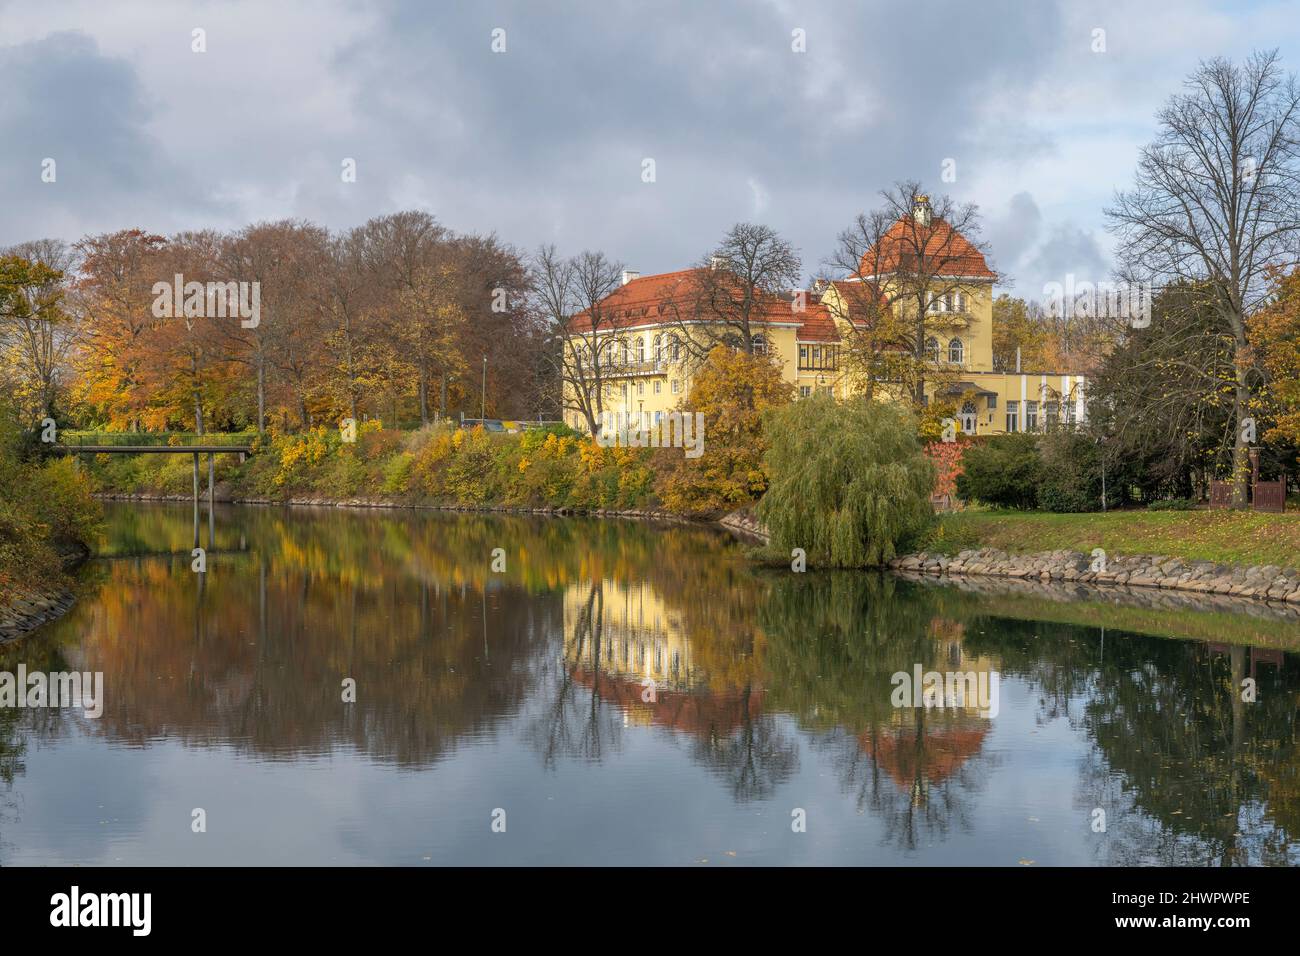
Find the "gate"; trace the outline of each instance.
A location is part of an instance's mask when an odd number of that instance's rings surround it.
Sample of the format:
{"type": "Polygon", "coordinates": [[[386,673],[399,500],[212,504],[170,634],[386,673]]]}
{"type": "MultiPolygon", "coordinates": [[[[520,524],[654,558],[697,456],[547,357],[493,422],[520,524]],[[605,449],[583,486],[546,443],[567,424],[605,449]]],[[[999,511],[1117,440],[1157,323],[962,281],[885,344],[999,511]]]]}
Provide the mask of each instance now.
{"type": "Polygon", "coordinates": [[[1254,483],[1253,509],[1257,511],[1274,512],[1280,513],[1285,511],[1286,491],[1284,479],[1274,481],[1258,481],[1254,483]]]}
{"type": "Polygon", "coordinates": [[[1210,485],[1210,507],[1216,509],[1226,509],[1232,507],[1232,497],[1233,489],[1231,481],[1211,480],[1210,485]]]}

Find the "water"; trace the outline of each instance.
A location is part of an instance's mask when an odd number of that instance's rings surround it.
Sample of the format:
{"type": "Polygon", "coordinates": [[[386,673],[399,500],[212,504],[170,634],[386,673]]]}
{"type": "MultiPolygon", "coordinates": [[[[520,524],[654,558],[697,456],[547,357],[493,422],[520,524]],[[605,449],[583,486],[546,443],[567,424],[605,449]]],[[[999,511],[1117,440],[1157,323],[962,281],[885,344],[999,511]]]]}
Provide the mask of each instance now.
{"type": "Polygon", "coordinates": [[[75,710],[0,710],[0,863],[9,864],[992,864],[996,865],[1300,863],[1300,660],[1278,646],[1300,647],[1300,628],[1243,618],[978,594],[872,574],[800,574],[751,566],[740,545],[708,529],[614,521],[255,508],[220,509],[207,575],[191,572],[189,506],[110,506],[104,555],[83,571],[83,596],[67,617],[0,651],[0,671],[103,671],[107,693],[98,721],[75,710]],[[895,708],[891,675],[922,669],[998,677],[996,707],[895,708]],[[1253,674],[1258,699],[1248,704],[1234,688],[1253,674]],[[493,548],[505,549],[505,573],[492,572],[493,548]],[[191,831],[196,808],[205,811],[206,833],[191,831]],[[347,678],[356,681],[356,703],[342,702],[347,678]]]}

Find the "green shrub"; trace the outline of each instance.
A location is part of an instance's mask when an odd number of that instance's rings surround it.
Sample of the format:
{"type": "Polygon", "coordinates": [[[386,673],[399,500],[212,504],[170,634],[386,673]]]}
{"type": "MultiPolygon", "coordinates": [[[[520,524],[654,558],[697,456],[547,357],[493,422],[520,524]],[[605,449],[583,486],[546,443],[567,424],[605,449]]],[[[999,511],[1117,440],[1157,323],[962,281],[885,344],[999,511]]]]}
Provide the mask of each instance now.
{"type": "Polygon", "coordinates": [[[411,452],[401,451],[383,463],[381,489],[384,494],[393,495],[405,494],[409,489],[415,457],[411,452]]]}
{"type": "Polygon", "coordinates": [[[1041,509],[1053,512],[1090,512],[1100,510],[1102,485],[1100,452],[1095,440],[1084,434],[1067,430],[1057,430],[1042,437],[1038,442],[1041,467],[1038,503],[1041,509]]]}
{"type": "Polygon", "coordinates": [[[972,442],[962,456],[963,472],[957,477],[956,486],[959,497],[981,501],[994,506],[1021,509],[1032,509],[1037,505],[1041,475],[1041,464],[1035,436],[1027,434],[996,435],[982,441],[972,442]]]}
{"type": "Polygon", "coordinates": [[[89,546],[98,535],[100,513],[97,503],[90,497],[91,487],[88,477],[71,458],[23,457],[27,438],[18,427],[12,409],[0,401],[0,603],[6,603],[16,585],[47,585],[62,572],[55,543],[77,542],[89,546]]]}
{"type": "Polygon", "coordinates": [[[1172,498],[1153,501],[1147,504],[1147,509],[1153,511],[1182,511],[1197,510],[1198,504],[1194,499],[1186,498],[1172,498]]]}
{"type": "Polygon", "coordinates": [[[772,550],[787,557],[795,547],[804,549],[810,565],[856,567],[883,564],[923,533],[933,519],[930,496],[936,470],[924,452],[914,417],[903,406],[858,398],[842,403],[820,396],[772,410],[766,418],[768,490],[758,505],[758,514],[769,530],[772,550]]]}

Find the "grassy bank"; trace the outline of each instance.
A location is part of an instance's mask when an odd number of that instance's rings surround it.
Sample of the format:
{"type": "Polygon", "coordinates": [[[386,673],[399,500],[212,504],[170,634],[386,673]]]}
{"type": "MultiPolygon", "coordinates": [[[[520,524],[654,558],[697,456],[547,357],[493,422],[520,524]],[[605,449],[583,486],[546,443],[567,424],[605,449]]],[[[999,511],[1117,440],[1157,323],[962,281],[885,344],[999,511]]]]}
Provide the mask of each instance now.
{"type": "MultiPolygon", "coordinates": [[[[242,464],[231,454],[217,457],[217,481],[225,497],[279,500],[307,497],[338,499],[358,497],[381,498],[413,504],[569,508],[577,510],[657,508],[663,468],[655,464],[667,450],[602,448],[562,427],[510,435],[437,426],[413,432],[390,430],[363,424],[355,442],[342,442],[337,430],[317,428],[304,433],[249,435],[255,452],[242,464]]],[[[188,455],[98,456],[88,466],[96,491],[133,494],[190,494],[192,487],[192,461],[188,455]]],[[[206,486],[206,461],[202,463],[201,480],[206,486]]]]}
{"type": "Polygon", "coordinates": [[[987,547],[1012,552],[1036,552],[1064,549],[1087,552],[1099,547],[1113,554],[1154,554],[1243,565],[1273,564],[1281,567],[1300,566],[1300,513],[1277,514],[1227,511],[1123,511],[1103,513],[1059,514],[995,510],[953,513],[941,516],[921,546],[928,551],[954,554],[964,549],[987,547]]]}

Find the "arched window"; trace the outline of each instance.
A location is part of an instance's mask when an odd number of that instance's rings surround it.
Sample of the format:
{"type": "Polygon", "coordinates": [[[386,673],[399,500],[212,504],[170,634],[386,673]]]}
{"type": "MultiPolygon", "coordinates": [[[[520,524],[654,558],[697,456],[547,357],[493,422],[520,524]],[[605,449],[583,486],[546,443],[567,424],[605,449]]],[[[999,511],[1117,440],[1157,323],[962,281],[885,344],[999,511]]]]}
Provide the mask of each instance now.
{"type": "Polygon", "coordinates": [[[680,357],[680,343],[676,334],[670,335],[671,351],[671,357],[672,361],[677,362],[680,357]]]}
{"type": "Polygon", "coordinates": [[[754,354],[763,355],[767,354],[767,341],[764,334],[756,334],[751,337],[751,347],[754,354]]]}
{"type": "Polygon", "coordinates": [[[653,340],[653,348],[652,353],[653,357],[653,361],[657,364],[662,361],[664,356],[663,337],[661,334],[656,334],[653,340]]]}
{"type": "Polygon", "coordinates": [[[643,336],[637,336],[635,339],[635,362],[642,363],[645,361],[645,341],[643,336]]]}
{"type": "Polygon", "coordinates": [[[940,355],[940,347],[937,338],[933,337],[926,338],[925,347],[926,355],[932,362],[938,362],[940,355]]]}
{"type": "Polygon", "coordinates": [[[953,338],[948,345],[948,361],[954,364],[962,364],[964,361],[964,346],[962,342],[959,338],[953,338]]]}

